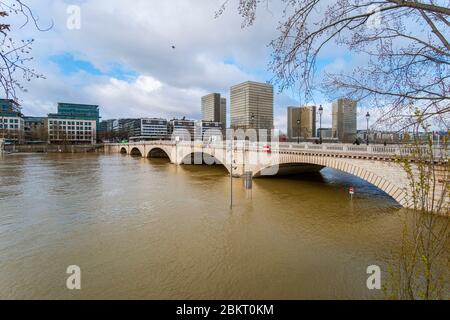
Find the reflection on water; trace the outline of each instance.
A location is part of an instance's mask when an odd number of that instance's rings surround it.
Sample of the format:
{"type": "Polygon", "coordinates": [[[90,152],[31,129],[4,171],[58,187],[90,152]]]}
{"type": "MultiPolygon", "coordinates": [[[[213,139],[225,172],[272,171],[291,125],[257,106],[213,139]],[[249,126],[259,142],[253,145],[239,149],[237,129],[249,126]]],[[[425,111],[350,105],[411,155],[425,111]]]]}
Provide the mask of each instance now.
{"type": "Polygon", "coordinates": [[[229,177],[222,166],[174,166],[161,159],[144,159],[118,155],[105,156],[89,155],[59,155],[17,155],[0,158],[0,298],[77,298],[220,299],[381,298],[383,293],[366,290],[366,267],[373,264],[385,265],[394,250],[398,249],[402,225],[397,213],[402,211],[392,199],[372,186],[356,178],[326,168],[319,174],[280,178],[256,179],[252,192],[244,191],[242,179],[234,179],[234,209],[229,208],[229,177]],[[82,271],[82,291],[73,292],[65,289],[66,269],[70,265],[79,265],[82,271]],[[348,193],[349,186],[355,186],[356,194],[351,202],[348,193]]]}

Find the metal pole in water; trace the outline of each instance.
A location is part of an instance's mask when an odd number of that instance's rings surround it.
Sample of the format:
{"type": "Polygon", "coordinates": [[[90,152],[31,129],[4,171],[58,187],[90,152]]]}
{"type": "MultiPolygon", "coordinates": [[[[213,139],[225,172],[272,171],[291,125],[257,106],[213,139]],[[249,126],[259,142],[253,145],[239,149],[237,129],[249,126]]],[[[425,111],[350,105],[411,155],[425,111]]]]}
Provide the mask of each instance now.
{"type": "Polygon", "coordinates": [[[252,186],[253,186],[252,182],[253,174],[251,171],[246,171],[244,175],[244,186],[247,192],[247,198],[252,198],[252,186]]]}
{"type": "Polygon", "coordinates": [[[250,171],[246,171],[244,177],[244,181],[245,189],[247,190],[251,190],[252,188],[252,172],[250,171]]]}

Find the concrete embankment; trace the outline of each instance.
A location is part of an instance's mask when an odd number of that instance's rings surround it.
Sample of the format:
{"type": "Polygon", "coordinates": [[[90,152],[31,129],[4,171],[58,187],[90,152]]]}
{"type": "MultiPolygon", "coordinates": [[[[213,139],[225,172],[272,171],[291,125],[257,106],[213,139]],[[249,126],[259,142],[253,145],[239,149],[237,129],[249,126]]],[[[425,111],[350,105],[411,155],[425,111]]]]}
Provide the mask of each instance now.
{"type": "Polygon", "coordinates": [[[103,145],[97,145],[6,145],[3,150],[7,153],[88,153],[103,152],[103,145]]]}

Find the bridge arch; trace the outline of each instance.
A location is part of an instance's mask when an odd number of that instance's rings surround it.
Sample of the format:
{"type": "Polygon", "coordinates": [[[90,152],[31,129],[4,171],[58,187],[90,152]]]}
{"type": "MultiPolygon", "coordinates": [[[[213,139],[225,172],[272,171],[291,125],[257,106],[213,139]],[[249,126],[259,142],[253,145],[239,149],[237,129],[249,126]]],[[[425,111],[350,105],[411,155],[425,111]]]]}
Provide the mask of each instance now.
{"type": "Polygon", "coordinates": [[[132,147],[134,148],[131,148],[130,154],[131,156],[142,157],[144,153],[143,152],[141,149],[142,148],[136,147],[132,147]]]}
{"type": "Polygon", "coordinates": [[[205,151],[194,151],[190,150],[192,151],[186,153],[181,157],[179,159],[179,164],[184,165],[216,165],[223,166],[229,173],[230,171],[229,165],[227,165],[220,155],[213,154],[209,152],[205,151]]]}
{"type": "Polygon", "coordinates": [[[169,161],[171,161],[170,152],[161,147],[152,147],[147,153],[147,158],[158,158],[169,159],[169,161]]]}
{"type": "MultiPolygon", "coordinates": [[[[304,154],[303,155],[289,154],[280,154],[279,164],[280,166],[279,171],[282,175],[285,168],[293,168],[290,173],[301,172],[303,171],[294,171],[306,167],[308,171],[319,171],[326,167],[350,174],[370,183],[386,193],[404,207],[408,207],[409,199],[408,192],[404,185],[397,183],[399,182],[396,178],[401,169],[396,167],[394,163],[387,164],[382,168],[375,169],[374,165],[367,164],[367,160],[363,160],[333,157],[329,156],[304,154]]],[[[274,166],[261,166],[255,170],[254,177],[262,177],[261,172],[274,166]]]]}
{"type": "Polygon", "coordinates": [[[127,149],[128,148],[122,147],[121,146],[119,153],[122,154],[128,154],[127,149]]]}

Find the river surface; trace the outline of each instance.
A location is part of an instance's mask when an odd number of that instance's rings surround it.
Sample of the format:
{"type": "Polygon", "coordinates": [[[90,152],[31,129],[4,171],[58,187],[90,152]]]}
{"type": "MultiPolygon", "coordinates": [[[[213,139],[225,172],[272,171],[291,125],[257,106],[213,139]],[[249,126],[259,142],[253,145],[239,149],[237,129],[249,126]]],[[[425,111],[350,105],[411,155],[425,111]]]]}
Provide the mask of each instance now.
{"type": "Polygon", "coordinates": [[[321,173],[284,178],[255,179],[252,192],[244,190],[242,179],[234,179],[234,208],[229,210],[230,178],[222,166],[175,166],[162,159],[145,159],[119,155],[37,155],[10,155],[0,158],[0,299],[113,299],[354,299],[383,298],[383,292],[366,289],[367,267],[376,263],[384,269],[398,249],[402,230],[401,208],[388,196],[371,185],[349,175],[325,168],[321,173]],[[66,288],[67,268],[72,264],[82,268],[81,291],[70,291],[66,288]],[[348,193],[349,186],[355,187],[356,194],[351,202],[348,193]]]}

